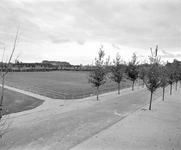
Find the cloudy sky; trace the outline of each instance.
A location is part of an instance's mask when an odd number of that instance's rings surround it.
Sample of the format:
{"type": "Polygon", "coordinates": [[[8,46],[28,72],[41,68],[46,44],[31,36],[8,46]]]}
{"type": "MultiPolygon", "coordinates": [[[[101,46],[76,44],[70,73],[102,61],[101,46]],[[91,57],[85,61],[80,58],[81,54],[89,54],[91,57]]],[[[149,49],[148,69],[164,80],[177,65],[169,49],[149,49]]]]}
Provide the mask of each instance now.
{"type": "Polygon", "coordinates": [[[0,57],[3,53],[3,43],[6,43],[6,51],[4,61],[8,58],[10,50],[12,50],[13,41],[16,31],[19,25],[19,33],[23,32],[19,37],[14,59],[19,55],[18,59],[23,62],[40,62],[43,60],[48,60],[67,61],[73,64],[91,64],[94,59],[97,55],[99,48],[103,45],[107,57],[109,54],[112,60],[118,52],[125,61],[130,60],[133,52],[136,52],[140,59],[148,58],[150,54],[150,46],[154,49],[157,44],[159,49],[158,53],[162,58],[162,60],[167,60],[171,61],[175,59],[181,60],[181,0],[0,0],[0,57]]]}

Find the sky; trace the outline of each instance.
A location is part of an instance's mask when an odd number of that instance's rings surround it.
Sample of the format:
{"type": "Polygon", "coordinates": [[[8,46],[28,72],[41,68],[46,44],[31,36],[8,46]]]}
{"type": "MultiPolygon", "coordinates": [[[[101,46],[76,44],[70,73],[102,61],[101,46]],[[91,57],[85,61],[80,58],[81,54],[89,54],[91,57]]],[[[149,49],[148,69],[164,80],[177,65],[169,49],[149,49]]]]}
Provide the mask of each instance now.
{"type": "Polygon", "coordinates": [[[14,37],[19,26],[19,33],[18,42],[12,61],[16,59],[22,62],[40,62],[44,60],[67,61],[74,65],[81,64],[85,65],[93,63],[98,54],[99,50],[102,44],[105,52],[105,57],[109,56],[112,61],[118,52],[123,60],[130,61],[133,53],[135,52],[140,60],[141,61],[147,59],[150,54],[150,47],[154,50],[158,44],[158,54],[163,61],[173,61],[173,59],[181,60],[181,0],[0,0],[0,56],[2,59],[5,43],[5,48],[4,61],[7,61],[13,48],[14,37]]]}

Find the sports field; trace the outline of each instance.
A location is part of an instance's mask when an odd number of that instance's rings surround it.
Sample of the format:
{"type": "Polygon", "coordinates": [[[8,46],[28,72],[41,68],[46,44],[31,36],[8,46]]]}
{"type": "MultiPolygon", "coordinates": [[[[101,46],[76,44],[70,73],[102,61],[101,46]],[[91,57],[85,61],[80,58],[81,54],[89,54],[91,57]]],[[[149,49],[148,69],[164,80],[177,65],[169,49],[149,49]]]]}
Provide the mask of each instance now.
{"type": "MultiPolygon", "coordinates": [[[[72,71],[53,71],[51,72],[12,72],[7,75],[5,84],[11,86],[18,88],[49,97],[53,98],[62,99],[70,99],[75,98],[73,99],[87,97],[95,94],[96,88],[93,88],[91,84],[87,81],[88,72],[72,71]]],[[[116,87],[117,89],[117,84],[108,80],[107,83],[100,87],[100,93],[104,93],[109,92],[115,90],[116,87]]],[[[129,82],[123,82],[120,87],[124,88],[129,86],[132,84],[129,82]]]]}

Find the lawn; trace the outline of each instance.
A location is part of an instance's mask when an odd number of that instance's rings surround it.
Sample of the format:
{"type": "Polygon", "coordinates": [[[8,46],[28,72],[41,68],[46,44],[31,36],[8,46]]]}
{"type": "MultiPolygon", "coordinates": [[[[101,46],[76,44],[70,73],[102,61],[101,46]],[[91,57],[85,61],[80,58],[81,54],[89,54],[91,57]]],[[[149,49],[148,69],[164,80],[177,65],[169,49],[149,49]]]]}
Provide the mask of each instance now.
{"type": "MultiPolygon", "coordinates": [[[[72,98],[81,98],[89,96],[93,93],[94,93],[96,89],[91,86],[87,79],[88,72],[70,71],[54,71],[50,72],[13,72],[8,74],[6,78],[6,85],[14,86],[19,88],[50,97],[55,98],[71,99],[72,98]]],[[[102,86],[101,85],[100,90],[104,90],[104,92],[108,92],[110,90],[105,90],[113,88],[114,91],[117,86],[117,84],[108,80],[108,82],[102,86]]],[[[123,89],[125,86],[129,86],[132,84],[129,82],[124,82],[120,85],[123,89]]]]}
{"type": "MultiPolygon", "coordinates": [[[[22,94],[9,90],[5,89],[3,104],[3,115],[6,114],[16,113],[19,112],[32,109],[35,108],[43,103],[44,101],[22,94]]],[[[0,93],[1,96],[1,91],[0,93]]],[[[1,90],[1,86],[0,89],[1,90]]]]}

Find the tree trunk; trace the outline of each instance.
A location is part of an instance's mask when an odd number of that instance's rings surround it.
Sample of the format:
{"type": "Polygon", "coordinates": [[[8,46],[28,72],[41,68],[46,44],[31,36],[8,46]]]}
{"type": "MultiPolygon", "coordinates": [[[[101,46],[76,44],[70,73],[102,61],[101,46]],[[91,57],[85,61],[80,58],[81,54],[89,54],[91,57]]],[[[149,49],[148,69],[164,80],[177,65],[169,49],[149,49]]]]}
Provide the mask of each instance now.
{"type": "Polygon", "coordinates": [[[172,95],[172,82],[170,85],[170,95],[172,95]]]}
{"type": "Polygon", "coordinates": [[[118,94],[120,94],[120,83],[118,83],[118,94]]]}
{"type": "Polygon", "coordinates": [[[134,91],[134,83],[135,81],[133,79],[132,87],[132,91],[134,91]]]}
{"type": "Polygon", "coordinates": [[[140,80],[139,78],[137,83],[138,85],[138,90],[140,85],[140,80]]]}
{"type": "Polygon", "coordinates": [[[176,83],[175,90],[176,92],[177,90],[177,84],[178,80],[176,83]]]}
{"type": "Polygon", "coordinates": [[[97,87],[97,100],[99,100],[99,87],[97,87]]]}
{"type": "Polygon", "coordinates": [[[162,100],[164,101],[165,89],[165,87],[163,87],[163,91],[162,100]]]}
{"type": "Polygon", "coordinates": [[[142,84],[142,88],[144,88],[144,81],[142,84]]]}
{"type": "Polygon", "coordinates": [[[2,85],[1,89],[2,87],[1,92],[0,105],[0,121],[1,119],[3,114],[2,113],[3,109],[3,105],[4,93],[4,75],[2,75],[2,85]]]}
{"type": "Polygon", "coordinates": [[[150,102],[149,106],[149,110],[151,110],[152,99],[153,91],[151,91],[150,102]]]}

